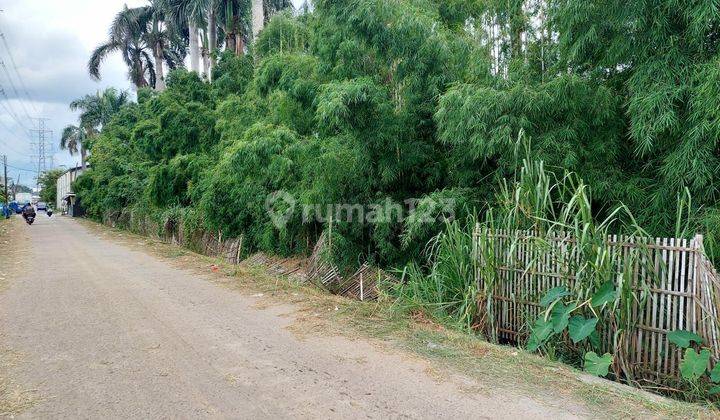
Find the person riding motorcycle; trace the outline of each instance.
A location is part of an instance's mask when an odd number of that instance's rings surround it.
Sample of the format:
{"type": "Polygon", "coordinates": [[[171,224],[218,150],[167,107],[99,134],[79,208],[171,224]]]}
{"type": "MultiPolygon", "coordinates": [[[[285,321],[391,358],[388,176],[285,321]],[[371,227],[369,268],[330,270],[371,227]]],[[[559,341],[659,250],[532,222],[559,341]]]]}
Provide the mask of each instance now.
{"type": "Polygon", "coordinates": [[[30,204],[26,204],[22,211],[23,218],[27,220],[29,216],[35,217],[36,213],[34,207],[30,204]]]}

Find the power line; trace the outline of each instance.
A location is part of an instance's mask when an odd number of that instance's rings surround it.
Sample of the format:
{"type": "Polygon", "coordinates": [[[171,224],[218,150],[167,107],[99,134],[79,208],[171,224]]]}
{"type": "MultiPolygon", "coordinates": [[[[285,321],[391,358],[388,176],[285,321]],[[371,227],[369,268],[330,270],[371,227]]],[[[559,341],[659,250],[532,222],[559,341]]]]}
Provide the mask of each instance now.
{"type": "Polygon", "coordinates": [[[11,165],[8,164],[7,167],[10,168],[21,171],[31,173],[35,173],[35,170],[31,170],[19,167],[18,167],[11,165]]]}
{"type": "MultiPolygon", "coordinates": [[[[0,37],[16,76],[25,96],[24,99],[21,95],[5,62],[0,59],[0,64],[16,98],[20,103],[20,107],[28,121],[33,120],[25,103],[25,98],[29,101],[30,106],[37,114],[37,109],[29,93],[26,85],[20,73],[16,62],[4,33],[0,32],[0,37]]],[[[26,136],[32,141],[31,131],[20,116],[7,94],[4,88],[0,84],[0,94],[4,100],[1,106],[22,129],[26,136]]],[[[21,155],[27,155],[27,153],[20,152],[9,144],[5,138],[1,143],[5,148],[21,155]]],[[[0,125],[16,138],[15,132],[2,121],[0,119],[0,125]]],[[[6,167],[11,167],[17,170],[31,173],[35,172],[22,168],[11,166],[5,162],[6,167]]],[[[43,140],[42,144],[43,166],[45,165],[45,143],[43,140]]],[[[37,176],[39,177],[40,173],[40,166],[38,166],[37,176]]],[[[44,141],[44,135],[40,136],[44,141]]],[[[44,125],[39,128],[44,128],[44,125]]]]}
{"type": "Polygon", "coordinates": [[[6,93],[4,89],[0,85],[0,95],[2,95],[5,100],[0,102],[7,112],[23,130],[29,130],[27,126],[23,124],[22,120],[13,108],[9,98],[6,93]]]}
{"type": "Polygon", "coordinates": [[[22,152],[21,152],[13,147],[10,146],[10,144],[6,143],[5,140],[0,140],[1,143],[0,144],[1,145],[7,149],[8,149],[20,155],[25,155],[28,153],[22,152]]]}
{"type": "MultiPolygon", "coordinates": [[[[16,149],[8,143],[7,137],[6,139],[0,140],[1,144],[5,147],[14,152],[20,155],[28,156],[27,151],[23,152],[16,149]]],[[[18,138],[14,130],[13,130],[0,119],[0,126],[6,130],[14,139],[24,144],[24,142],[18,138]]]]}
{"type": "Polygon", "coordinates": [[[15,96],[19,102],[26,117],[29,119],[31,118],[30,114],[15,84],[12,79],[11,75],[4,61],[0,60],[0,66],[2,66],[4,72],[9,82],[15,96]]]}
{"type": "Polygon", "coordinates": [[[11,128],[1,119],[0,120],[0,126],[3,128],[10,134],[18,140],[19,140],[15,131],[11,128]]]}
{"type": "MultiPolygon", "coordinates": [[[[0,93],[5,100],[2,105],[5,110],[26,133],[30,139],[29,127],[23,123],[23,119],[15,109],[5,90],[0,85],[0,93]]],[[[30,105],[37,112],[34,103],[31,98],[20,73],[4,33],[0,32],[0,37],[4,46],[8,56],[17,76],[18,82],[24,90],[25,96],[29,99],[30,105]]],[[[13,80],[13,78],[4,61],[0,60],[0,66],[2,66],[7,79],[25,115],[28,120],[32,119],[24,100],[21,96],[17,87],[13,80]]]]}
{"type": "Polygon", "coordinates": [[[0,32],[0,37],[7,52],[8,56],[17,76],[19,82],[25,94],[35,113],[37,114],[39,112],[35,106],[35,102],[28,90],[21,76],[17,65],[7,41],[5,36],[3,32],[0,32]]]}

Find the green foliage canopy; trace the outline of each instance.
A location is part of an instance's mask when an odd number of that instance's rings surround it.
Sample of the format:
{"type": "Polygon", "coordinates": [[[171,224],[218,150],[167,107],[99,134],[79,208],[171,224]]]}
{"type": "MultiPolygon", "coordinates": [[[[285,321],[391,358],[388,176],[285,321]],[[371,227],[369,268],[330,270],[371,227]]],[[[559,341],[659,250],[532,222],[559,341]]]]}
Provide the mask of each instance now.
{"type": "MultiPolygon", "coordinates": [[[[193,226],[233,236],[245,235],[249,248],[286,253],[305,252],[330,225],[326,217],[302,225],[298,208],[283,228],[272,224],[265,207],[267,196],[278,190],[288,191],[299,204],[317,205],[315,214],[330,203],[356,203],[367,206],[413,198],[429,208],[433,198],[452,198],[458,214],[492,206],[504,198],[494,186],[519,168],[517,139],[522,134],[532,139],[530,153],[558,175],[571,170],[591,186],[592,209],[602,216],[623,201],[652,235],[672,235],[679,194],[691,193],[686,216],[693,229],[708,228],[706,245],[710,251],[717,231],[717,204],[720,73],[718,47],[720,20],[710,1],[685,4],[582,0],[539,1],[526,8],[521,1],[357,0],[318,0],[312,12],[274,15],[246,55],[222,54],[214,68],[212,84],[180,68],[169,73],[165,92],[138,91],[138,103],[122,106],[89,145],[92,169],[77,182],[78,192],[93,218],[141,209],[158,212],[180,209],[193,217],[193,226]]],[[[366,259],[385,265],[401,265],[420,255],[428,242],[444,225],[424,225],[413,217],[403,220],[379,220],[374,223],[333,220],[333,242],[344,247],[335,257],[350,266],[366,259]]]]}

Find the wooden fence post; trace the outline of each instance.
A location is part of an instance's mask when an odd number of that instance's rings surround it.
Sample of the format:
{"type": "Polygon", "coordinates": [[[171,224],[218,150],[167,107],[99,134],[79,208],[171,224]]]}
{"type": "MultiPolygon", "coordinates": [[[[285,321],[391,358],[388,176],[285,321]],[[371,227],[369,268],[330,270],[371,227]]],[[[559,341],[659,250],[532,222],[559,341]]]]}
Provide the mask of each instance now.
{"type": "Polygon", "coordinates": [[[363,272],[361,272],[360,275],[360,300],[363,301],[364,301],[364,291],[363,276],[363,272]]]}

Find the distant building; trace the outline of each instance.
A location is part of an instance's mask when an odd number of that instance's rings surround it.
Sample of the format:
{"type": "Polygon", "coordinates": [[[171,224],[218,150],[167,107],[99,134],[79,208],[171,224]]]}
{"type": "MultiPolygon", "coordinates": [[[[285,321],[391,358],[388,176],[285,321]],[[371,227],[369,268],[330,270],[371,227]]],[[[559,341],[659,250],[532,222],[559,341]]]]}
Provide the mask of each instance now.
{"type": "Polygon", "coordinates": [[[83,215],[84,211],[76,195],[72,190],[72,184],[84,171],[82,167],[76,167],[70,169],[60,176],[57,181],[57,209],[61,211],[63,214],[67,214],[73,217],[78,217],[83,215]]]}

